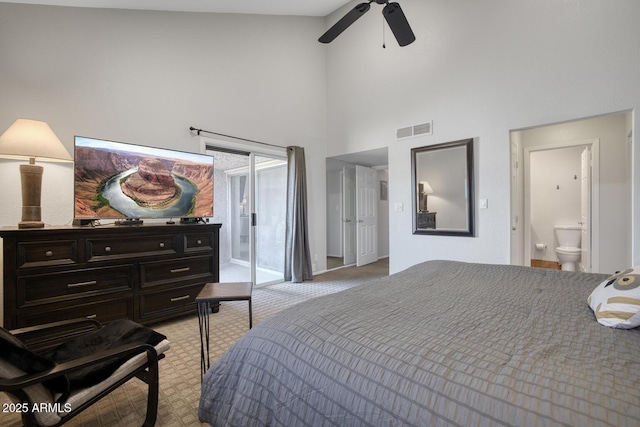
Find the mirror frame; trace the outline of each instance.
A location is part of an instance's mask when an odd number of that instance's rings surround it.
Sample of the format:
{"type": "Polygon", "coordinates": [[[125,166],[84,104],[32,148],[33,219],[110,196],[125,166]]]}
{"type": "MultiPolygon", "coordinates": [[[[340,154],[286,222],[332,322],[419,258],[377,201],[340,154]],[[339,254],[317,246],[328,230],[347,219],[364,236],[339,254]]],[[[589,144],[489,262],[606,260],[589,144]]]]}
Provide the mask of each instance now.
{"type": "Polygon", "coordinates": [[[474,168],[473,137],[461,140],[421,147],[411,149],[412,196],[412,212],[413,234],[454,236],[469,237],[475,237],[475,191],[474,168]],[[455,147],[465,147],[466,155],[467,192],[466,196],[467,204],[467,229],[456,230],[450,229],[440,230],[436,229],[418,228],[419,198],[419,191],[417,177],[417,156],[420,154],[455,147]]]}

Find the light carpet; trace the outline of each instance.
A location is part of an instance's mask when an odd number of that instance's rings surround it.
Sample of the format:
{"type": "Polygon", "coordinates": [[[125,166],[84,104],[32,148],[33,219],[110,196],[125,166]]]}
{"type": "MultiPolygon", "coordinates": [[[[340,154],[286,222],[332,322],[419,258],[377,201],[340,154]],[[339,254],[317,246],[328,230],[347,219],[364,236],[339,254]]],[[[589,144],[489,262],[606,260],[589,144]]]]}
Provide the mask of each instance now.
{"type": "MultiPolygon", "coordinates": [[[[171,343],[171,348],[160,362],[160,387],[157,426],[168,426],[172,427],[202,425],[197,418],[197,410],[200,394],[200,340],[197,315],[155,325],[154,329],[166,335],[171,343]]],[[[348,267],[318,275],[311,281],[300,283],[285,283],[254,289],[253,294],[254,325],[274,314],[297,303],[350,288],[373,278],[388,275],[388,257],[363,267],[348,267]]],[[[133,379],[70,421],[67,426],[100,426],[109,427],[142,425],[146,409],[146,383],[133,379]]],[[[210,315],[211,363],[248,331],[248,311],[246,301],[222,302],[219,313],[210,315]]],[[[19,414],[0,413],[0,426],[22,426],[19,414]]],[[[0,405],[9,402],[6,395],[0,394],[0,405]]]]}

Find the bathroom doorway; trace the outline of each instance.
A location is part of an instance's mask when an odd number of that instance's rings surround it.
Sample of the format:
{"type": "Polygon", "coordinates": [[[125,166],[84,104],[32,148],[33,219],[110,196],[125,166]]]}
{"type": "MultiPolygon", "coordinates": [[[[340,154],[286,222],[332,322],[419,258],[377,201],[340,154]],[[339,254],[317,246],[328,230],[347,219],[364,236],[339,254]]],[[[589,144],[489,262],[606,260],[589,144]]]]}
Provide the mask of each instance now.
{"type": "Polygon", "coordinates": [[[554,230],[556,226],[581,228],[581,244],[575,248],[581,252],[575,271],[591,272],[593,262],[598,263],[598,251],[591,248],[598,248],[599,224],[598,209],[593,208],[599,206],[599,139],[593,140],[579,140],[542,146],[527,147],[524,154],[525,202],[524,228],[525,232],[525,264],[537,267],[560,269],[562,263],[555,251],[556,247],[563,244],[557,240],[554,230]]]}
{"type": "Polygon", "coordinates": [[[581,254],[579,262],[585,261],[584,271],[609,273],[631,266],[631,170],[631,140],[628,136],[632,128],[631,112],[622,112],[568,122],[511,131],[511,264],[532,266],[532,259],[548,263],[539,266],[558,267],[556,248],[558,244],[554,231],[555,225],[586,225],[581,240],[587,253],[581,254]],[[583,182],[583,164],[581,157],[585,148],[589,148],[592,160],[590,166],[591,177],[586,194],[581,189],[583,182]],[[586,201],[584,210],[581,205],[582,199],[586,201]]]}

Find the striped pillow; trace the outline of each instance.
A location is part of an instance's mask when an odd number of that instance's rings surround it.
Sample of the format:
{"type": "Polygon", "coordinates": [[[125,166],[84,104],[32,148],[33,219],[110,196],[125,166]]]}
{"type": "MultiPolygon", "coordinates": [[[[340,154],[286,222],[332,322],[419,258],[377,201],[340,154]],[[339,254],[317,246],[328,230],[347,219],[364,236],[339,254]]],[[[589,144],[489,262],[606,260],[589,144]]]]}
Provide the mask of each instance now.
{"type": "Polygon", "coordinates": [[[640,265],[632,268],[617,272],[599,285],[588,298],[587,302],[593,311],[598,322],[603,325],[614,328],[629,329],[640,326],[640,265]]]}

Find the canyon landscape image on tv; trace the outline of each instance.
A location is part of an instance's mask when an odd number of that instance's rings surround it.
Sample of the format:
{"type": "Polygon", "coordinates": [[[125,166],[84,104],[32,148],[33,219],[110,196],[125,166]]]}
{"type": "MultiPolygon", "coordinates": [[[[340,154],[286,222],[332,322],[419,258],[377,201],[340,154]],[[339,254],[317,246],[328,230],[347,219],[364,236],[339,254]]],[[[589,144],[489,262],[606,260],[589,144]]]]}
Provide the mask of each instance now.
{"type": "Polygon", "coordinates": [[[75,140],[74,189],[74,217],[86,219],[114,218],[154,218],[209,217],[213,216],[213,157],[205,155],[155,148],[76,136],[75,140]]]}

